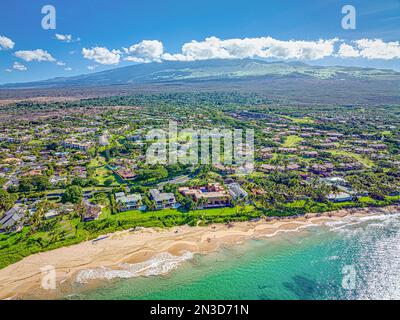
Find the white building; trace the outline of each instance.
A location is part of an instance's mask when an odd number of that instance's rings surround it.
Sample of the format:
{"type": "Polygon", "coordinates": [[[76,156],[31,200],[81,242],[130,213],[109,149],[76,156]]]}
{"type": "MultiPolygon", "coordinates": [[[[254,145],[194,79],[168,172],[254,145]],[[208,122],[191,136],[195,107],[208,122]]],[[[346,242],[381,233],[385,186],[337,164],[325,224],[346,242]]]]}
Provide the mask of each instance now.
{"type": "Polygon", "coordinates": [[[141,205],[142,198],[140,194],[133,194],[127,195],[126,196],[124,192],[120,192],[115,194],[116,201],[120,206],[122,211],[134,210],[138,209],[141,205]]]}

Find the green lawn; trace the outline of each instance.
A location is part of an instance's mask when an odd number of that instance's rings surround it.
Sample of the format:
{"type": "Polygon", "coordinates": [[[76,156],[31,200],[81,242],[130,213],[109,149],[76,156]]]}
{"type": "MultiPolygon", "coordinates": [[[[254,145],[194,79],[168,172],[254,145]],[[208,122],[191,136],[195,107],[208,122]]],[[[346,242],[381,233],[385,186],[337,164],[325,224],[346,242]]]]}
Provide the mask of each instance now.
{"type": "Polygon", "coordinates": [[[371,167],[374,166],[374,162],[371,160],[358,154],[342,150],[328,150],[326,151],[330,153],[333,155],[338,155],[350,157],[358,161],[367,167],[371,167]]]}
{"type": "Polygon", "coordinates": [[[98,157],[96,158],[92,158],[89,164],[89,167],[95,168],[97,167],[104,166],[106,163],[104,158],[102,157],[98,157]]]}
{"type": "Polygon", "coordinates": [[[292,121],[293,123],[300,124],[312,124],[316,122],[310,117],[304,117],[300,118],[287,116],[282,116],[281,114],[281,117],[285,118],[292,121]]]}
{"type": "Polygon", "coordinates": [[[110,168],[109,170],[106,166],[106,162],[104,158],[103,157],[100,157],[92,159],[88,167],[92,169],[94,169],[94,178],[98,181],[100,185],[104,185],[104,182],[108,179],[112,179],[112,185],[118,185],[119,183],[117,178],[110,168]]]}
{"type": "Polygon", "coordinates": [[[118,213],[114,215],[109,214],[108,210],[103,211],[102,217],[106,217],[113,220],[125,220],[136,221],[146,219],[158,219],[162,218],[176,216],[174,217],[183,216],[197,218],[211,218],[225,216],[223,217],[235,216],[239,212],[246,213],[250,213],[254,212],[254,206],[245,206],[241,212],[239,207],[230,207],[220,208],[204,209],[194,210],[187,212],[182,212],[176,209],[164,209],[156,211],[150,211],[144,212],[137,210],[126,211],[118,213]]]}
{"type": "Polygon", "coordinates": [[[288,136],[287,136],[285,141],[282,145],[282,147],[289,148],[295,147],[303,141],[303,138],[300,137],[296,135],[290,135],[288,136]]]}
{"type": "Polygon", "coordinates": [[[29,141],[28,144],[30,146],[39,146],[43,144],[43,141],[39,140],[37,140],[33,139],[29,141]]]}

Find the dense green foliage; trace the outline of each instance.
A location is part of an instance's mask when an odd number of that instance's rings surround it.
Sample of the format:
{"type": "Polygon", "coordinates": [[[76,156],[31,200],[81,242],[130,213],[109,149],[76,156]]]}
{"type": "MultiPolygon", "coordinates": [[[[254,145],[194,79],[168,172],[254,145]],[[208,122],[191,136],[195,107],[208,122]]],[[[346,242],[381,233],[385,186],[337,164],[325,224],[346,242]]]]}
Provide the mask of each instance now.
{"type": "Polygon", "coordinates": [[[82,188],[76,185],[71,185],[73,186],[68,186],[65,191],[65,192],[62,197],[62,202],[66,203],[68,202],[76,204],[77,203],[81,202],[83,198],[83,192],[82,188]]]}
{"type": "Polygon", "coordinates": [[[0,189],[0,214],[7,211],[7,210],[11,209],[17,199],[17,195],[8,193],[8,192],[2,189],[0,189]]]}

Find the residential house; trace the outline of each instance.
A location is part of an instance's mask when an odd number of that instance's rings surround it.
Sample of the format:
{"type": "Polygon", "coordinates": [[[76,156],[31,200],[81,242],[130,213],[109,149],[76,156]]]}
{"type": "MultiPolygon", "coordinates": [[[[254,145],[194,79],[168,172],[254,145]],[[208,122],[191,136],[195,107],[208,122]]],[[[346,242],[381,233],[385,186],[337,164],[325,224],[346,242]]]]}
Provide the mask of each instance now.
{"type": "Polygon", "coordinates": [[[326,176],[330,174],[333,170],[334,169],[334,165],[330,163],[327,163],[323,164],[316,164],[312,165],[309,169],[310,172],[321,175],[326,176]]]}
{"type": "Polygon", "coordinates": [[[91,204],[87,201],[85,201],[85,213],[83,217],[82,216],[82,221],[85,222],[92,221],[98,219],[101,213],[101,207],[97,205],[93,205],[91,204]]]}
{"type": "Polygon", "coordinates": [[[363,165],[360,163],[356,162],[352,162],[350,163],[339,163],[337,166],[337,170],[344,171],[346,171],[359,170],[363,168],[363,165]]]}
{"type": "Polygon", "coordinates": [[[218,182],[214,184],[209,184],[204,187],[182,187],[177,190],[183,195],[191,197],[195,202],[203,201],[202,205],[204,208],[208,208],[223,207],[231,205],[231,201],[232,197],[218,182]]]}
{"type": "Polygon", "coordinates": [[[119,169],[114,172],[122,179],[125,180],[134,180],[136,178],[136,174],[131,170],[126,168],[127,169],[119,169]]]}
{"type": "Polygon", "coordinates": [[[141,207],[142,196],[139,194],[133,194],[127,195],[126,196],[124,192],[120,192],[115,194],[116,202],[119,204],[121,212],[122,211],[134,210],[139,209],[140,205],[141,207]]]}
{"type": "Polygon", "coordinates": [[[156,209],[158,209],[171,208],[175,206],[176,202],[175,197],[173,193],[161,193],[159,190],[155,189],[150,189],[150,199],[154,201],[156,209]]]}
{"type": "Polygon", "coordinates": [[[277,167],[273,165],[266,164],[262,164],[260,167],[260,170],[264,172],[271,172],[277,170],[277,167]]]}
{"type": "Polygon", "coordinates": [[[61,213],[61,212],[55,209],[54,209],[47,211],[44,215],[44,219],[51,219],[56,217],[60,215],[61,213]]]}
{"type": "Polygon", "coordinates": [[[4,232],[10,230],[14,231],[18,231],[22,228],[24,220],[25,215],[23,206],[19,204],[15,204],[13,208],[6,212],[0,220],[0,232],[4,232]]]}
{"type": "Polygon", "coordinates": [[[296,148],[291,148],[283,147],[279,147],[278,150],[281,153],[295,153],[299,150],[296,148]]]}
{"type": "Polygon", "coordinates": [[[248,197],[248,193],[237,183],[232,183],[227,185],[229,194],[231,195],[233,199],[237,200],[240,199],[244,199],[248,197]]]}
{"type": "Polygon", "coordinates": [[[49,181],[53,186],[58,184],[61,183],[65,183],[67,180],[67,176],[57,176],[55,175],[51,177],[49,181]]]}
{"type": "Polygon", "coordinates": [[[353,196],[345,192],[340,192],[338,193],[333,193],[328,195],[327,198],[329,201],[336,202],[342,202],[351,201],[353,200],[353,196]]]}
{"type": "Polygon", "coordinates": [[[319,153],[316,151],[305,151],[304,153],[303,151],[303,156],[309,158],[314,158],[318,157],[319,153]]]}
{"type": "Polygon", "coordinates": [[[213,164],[214,168],[218,170],[222,173],[228,174],[232,174],[235,173],[235,168],[232,166],[227,166],[220,164],[213,164]]]}

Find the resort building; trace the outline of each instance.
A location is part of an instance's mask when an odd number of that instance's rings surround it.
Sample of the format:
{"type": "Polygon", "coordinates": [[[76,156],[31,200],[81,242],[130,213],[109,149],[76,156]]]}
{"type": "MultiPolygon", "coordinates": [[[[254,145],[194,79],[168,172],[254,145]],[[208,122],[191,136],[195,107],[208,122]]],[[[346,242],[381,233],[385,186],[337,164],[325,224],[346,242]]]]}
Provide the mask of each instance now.
{"type": "Polygon", "coordinates": [[[92,144],[89,142],[80,142],[74,139],[67,139],[61,143],[61,145],[67,148],[75,149],[79,150],[88,151],[92,144]]]}

